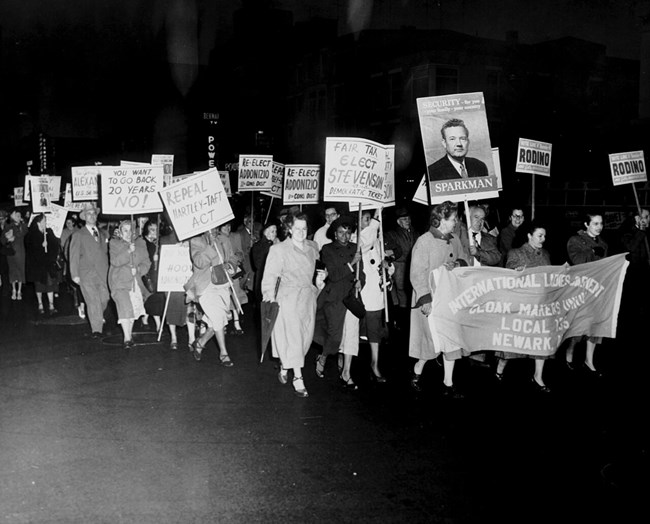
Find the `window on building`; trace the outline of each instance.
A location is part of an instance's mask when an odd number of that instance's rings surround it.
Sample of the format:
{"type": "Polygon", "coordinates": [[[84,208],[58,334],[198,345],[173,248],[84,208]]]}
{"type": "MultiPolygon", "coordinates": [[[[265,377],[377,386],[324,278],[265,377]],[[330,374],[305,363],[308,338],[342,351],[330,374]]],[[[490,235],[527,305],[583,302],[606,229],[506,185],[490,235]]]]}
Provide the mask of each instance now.
{"type": "Polygon", "coordinates": [[[458,70],[455,68],[440,66],[436,66],[436,80],[435,78],[436,85],[435,94],[440,95],[453,94],[458,92],[458,70]]]}
{"type": "Polygon", "coordinates": [[[486,104],[489,106],[498,106],[500,102],[501,92],[500,93],[501,75],[501,71],[492,69],[489,69],[487,72],[484,92],[486,104]]]}
{"type": "Polygon", "coordinates": [[[400,106],[402,99],[402,74],[401,70],[394,70],[388,73],[388,106],[391,107],[400,106]]]}
{"type": "Polygon", "coordinates": [[[429,96],[431,95],[429,88],[429,65],[419,66],[412,69],[412,95],[413,99],[429,96]]]}

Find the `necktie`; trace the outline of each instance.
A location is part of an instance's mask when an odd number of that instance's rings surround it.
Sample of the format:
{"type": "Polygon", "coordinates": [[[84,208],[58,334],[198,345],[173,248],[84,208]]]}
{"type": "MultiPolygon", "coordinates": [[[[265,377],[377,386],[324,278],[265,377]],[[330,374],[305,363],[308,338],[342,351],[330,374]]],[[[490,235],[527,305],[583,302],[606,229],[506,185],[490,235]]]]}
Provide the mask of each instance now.
{"type": "Polygon", "coordinates": [[[98,242],[99,241],[98,232],[96,228],[93,228],[93,236],[95,240],[96,241],[98,242]]]}
{"type": "Polygon", "coordinates": [[[468,178],[468,174],[464,165],[464,163],[461,163],[460,165],[460,169],[461,177],[464,178],[468,178]]]}

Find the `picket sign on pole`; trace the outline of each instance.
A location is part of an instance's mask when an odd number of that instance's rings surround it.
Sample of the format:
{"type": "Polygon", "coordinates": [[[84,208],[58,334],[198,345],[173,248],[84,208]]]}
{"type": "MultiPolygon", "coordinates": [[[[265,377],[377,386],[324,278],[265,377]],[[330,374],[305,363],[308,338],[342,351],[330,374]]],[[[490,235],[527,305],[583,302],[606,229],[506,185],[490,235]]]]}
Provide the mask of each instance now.
{"type": "MultiPolygon", "coordinates": [[[[272,195],[271,200],[269,206],[269,207],[264,224],[268,223],[269,218],[273,203],[274,198],[272,195]]],[[[251,225],[251,230],[253,229],[253,225],[251,225]]]]}
{"type": "Polygon", "coordinates": [[[389,320],[388,302],[387,287],[387,274],[386,269],[384,264],[385,256],[384,244],[383,225],[383,213],[382,215],[383,208],[379,208],[379,229],[380,251],[383,285],[384,308],[385,314],[385,320],[388,324],[389,320]]]}
{"type": "MultiPolygon", "coordinates": [[[[232,292],[232,296],[239,312],[242,316],[244,314],[242,307],[237,296],[237,293],[235,289],[234,284],[227,270],[224,267],[224,271],[228,280],[232,292]]],[[[215,249],[219,255],[220,263],[222,266],[225,262],[221,253],[217,245],[215,243],[215,249]]],[[[252,217],[252,212],[251,215],[252,217]]]]}
{"type": "MultiPolygon", "coordinates": [[[[631,185],[632,187],[636,203],[638,215],[640,218],[642,215],[642,211],[639,200],[638,195],[635,184],[633,182],[631,185]]],[[[650,245],[648,241],[647,234],[644,238],[646,250],[648,255],[648,262],[650,265],[650,245]]]]}
{"type": "Polygon", "coordinates": [[[252,191],[251,192],[251,231],[253,231],[254,227],[254,193],[256,192],[252,191]]]}
{"type": "Polygon", "coordinates": [[[158,334],[157,341],[161,341],[161,336],[164,328],[164,324],[168,307],[168,306],[170,299],[170,294],[169,290],[166,294],[166,299],[163,314],[161,319],[159,332],[158,334]]]}
{"type": "Polygon", "coordinates": [[[469,232],[470,230],[471,224],[469,208],[467,199],[465,197],[464,202],[465,215],[467,230],[468,240],[469,244],[467,245],[471,245],[472,241],[472,237],[471,237],[469,232]]]}
{"type": "Polygon", "coordinates": [[[360,277],[360,269],[362,252],[361,247],[361,239],[360,235],[361,231],[360,226],[361,228],[362,214],[362,205],[359,201],[358,215],[357,238],[357,249],[359,256],[359,260],[357,263],[356,267],[355,280],[356,278],[355,287],[355,295],[358,299],[359,293],[359,289],[356,285],[356,282],[358,282],[360,277]]]}
{"type": "Polygon", "coordinates": [[[535,216],[535,174],[532,174],[531,177],[532,190],[531,195],[531,220],[534,220],[535,216]]]}

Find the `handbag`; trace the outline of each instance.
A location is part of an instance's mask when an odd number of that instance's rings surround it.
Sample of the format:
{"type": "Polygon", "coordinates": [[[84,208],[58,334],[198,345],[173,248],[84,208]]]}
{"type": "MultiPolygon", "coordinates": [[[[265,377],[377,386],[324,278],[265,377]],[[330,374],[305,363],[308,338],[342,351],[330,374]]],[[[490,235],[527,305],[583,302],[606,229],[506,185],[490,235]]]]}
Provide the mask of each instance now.
{"type": "Polygon", "coordinates": [[[353,287],[345,298],[344,296],[342,301],[345,307],[355,316],[360,319],[365,317],[366,311],[360,294],[353,287]]]}
{"type": "Polygon", "coordinates": [[[218,285],[222,285],[228,283],[228,279],[226,271],[224,264],[218,264],[211,267],[211,280],[212,284],[218,285]]]}
{"type": "Polygon", "coordinates": [[[141,278],[144,286],[150,293],[154,293],[156,292],[154,283],[150,275],[148,274],[144,274],[141,278]]]}

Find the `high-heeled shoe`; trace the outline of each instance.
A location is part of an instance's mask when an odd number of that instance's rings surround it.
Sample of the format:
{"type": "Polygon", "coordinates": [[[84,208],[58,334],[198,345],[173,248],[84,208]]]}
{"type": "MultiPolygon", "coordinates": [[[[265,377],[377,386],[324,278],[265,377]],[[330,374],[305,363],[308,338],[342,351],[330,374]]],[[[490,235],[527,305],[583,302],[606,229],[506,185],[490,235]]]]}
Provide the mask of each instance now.
{"type": "Polygon", "coordinates": [[[353,381],[351,377],[349,377],[346,381],[341,374],[340,379],[340,380],[345,390],[355,391],[359,388],[358,387],[353,381]]]}
{"type": "Polygon", "coordinates": [[[410,381],[410,385],[412,389],[418,393],[422,391],[422,388],[420,384],[421,374],[417,374],[414,372],[411,377],[410,381]]]}
{"type": "Polygon", "coordinates": [[[387,382],[387,380],[384,376],[380,375],[378,375],[373,371],[371,369],[371,381],[378,384],[382,384],[387,382]]]}
{"type": "Polygon", "coordinates": [[[316,358],[315,367],[315,371],[318,378],[324,378],[324,371],[326,359],[327,357],[324,355],[318,355],[316,358]]]}
{"type": "Polygon", "coordinates": [[[204,348],[199,342],[197,338],[191,345],[192,350],[192,354],[194,358],[197,362],[201,360],[201,354],[204,348]]]}
{"type": "Polygon", "coordinates": [[[233,361],[230,358],[228,354],[224,355],[220,355],[220,364],[225,367],[233,367],[234,365],[233,361]]]}
{"type": "Polygon", "coordinates": [[[540,385],[535,379],[533,376],[531,379],[531,383],[533,384],[534,388],[538,393],[542,393],[547,394],[551,392],[550,388],[544,385],[540,385]]]}
{"type": "Polygon", "coordinates": [[[308,393],[304,385],[303,381],[303,377],[302,376],[300,377],[294,377],[293,381],[294,393],[299,397],[303,398],[308,397],[308,393]],[[301,384],[298,385],[295,383],[299,381],[301,384]],[[302,387],[299,386],[302,385],[302,387]]]}
{"type": "Polygon", "coordinates": [[[279,382],[283,385],[286,385],[288,382],[288,373],[282,373],[282,371],[281,369],[278,373],[278,378],[279,382]]]}
{"type": "Polygon", "coordinates": [[[583,362],[582,364],[582,368],[587,374],[589,376],[597,378],[602,378],[603,376],[602,372],[590,368],[587,364],[583,362]]]}

